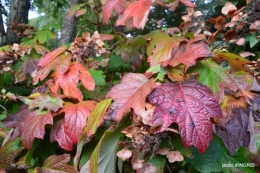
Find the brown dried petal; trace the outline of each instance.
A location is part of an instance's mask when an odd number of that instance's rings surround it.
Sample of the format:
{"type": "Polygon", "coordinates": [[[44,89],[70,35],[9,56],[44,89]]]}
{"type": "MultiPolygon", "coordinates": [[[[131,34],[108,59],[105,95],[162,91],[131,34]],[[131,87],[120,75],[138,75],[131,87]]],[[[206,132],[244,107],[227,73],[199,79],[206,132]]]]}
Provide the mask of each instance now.
{"type": "Polygon", "coordinates": [[[132,156],[132,151],[131,150],[124,149],[120,150],[118,153],[117,151],[117,156],[123,160],[124,161],[128,159],[132,156]]]}
{"type": "Polygon", "coordinates": [[[169,152],[166,156],[167,157],[169,162],[172,163],[176,161],[183,161],[183,159],[184,159],[182,154],[178,151],[173,151],[169,152]]]}
{"type": "Polygon", "coordinates": [[[157,149],[155,152],[155,154],[166,155],[169,153],[170,149],[171,148],[160,148],[162,149],[157,149]]]}

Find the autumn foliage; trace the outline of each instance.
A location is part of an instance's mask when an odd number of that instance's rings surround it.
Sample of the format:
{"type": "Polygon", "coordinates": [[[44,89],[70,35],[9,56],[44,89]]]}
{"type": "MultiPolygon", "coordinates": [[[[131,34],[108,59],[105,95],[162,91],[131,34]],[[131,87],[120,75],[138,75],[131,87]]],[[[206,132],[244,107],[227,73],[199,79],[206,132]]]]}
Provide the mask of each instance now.
{"type": "MultiPolygon", "coordinates": [[[[98,21],[98,31],[90,32],[80,30],[78,36],[73,43],[59,47],[51,51],[37,40],[32,44],[20,43],[0,49],[0,60],[1,73],[9,73],[15,76],[15,83],[24,82],[31,88],[30,94],[20,94],[3,89],[0,98],[9,103],[19,103],[19,111],[13,112],[1,105],[6,111],[1,114],[0,135],[3,139],[0,151],[0,169],[23,169],[29,172],[110,172],[147,172],[152,173],[181,170],[191,172],[228,172],[237,170],[254,173],[260,163],[259,152],[260,102],[259,69],[258,55],[253,52],[245,51],[242,45],[253,44],[250,38],[259,38],[260,17],[256,15],[260,12],[260,2],[247,2],[246,6],[238,9],[232,2],[223,3],[222,14],[211,18],[205,23],[202,11],[195,11],[197,6],[188,0],[165,1],[161,0],[101,0],[102,4],[96,3],[92,4],[84,3],[72,7],[68,17],[76,16],[83,18],[89,7],[94,15],[101,13],[102,22],[98,21]],[[130,32],[133,28],[142,30],[146,27],[152,7],[162,6],[170,12],[176,11],[180,3],[187,6],[187,15],[182,16],[183,21],[179,27],[160,28],[143,35],[135,35],[137,32],[130,32]],[[223,167],[222,164],[237,164],[247,163],[251,165],[247,167],[223,167]],[[130,37],[116,30],[118,26],[125,26],[124,31],[129,31],[130,37]],[[13,62],[19,62],[20,69],[12,69],[13,62]],[[234,45],[239,47],[240,52],[232,49],[234,45]]],[[[28,33],[36,28],[23,25],[24,30],[18,32],[28,33]]],[[[29,35],[37,38],[37,35],[29,35]]]]}

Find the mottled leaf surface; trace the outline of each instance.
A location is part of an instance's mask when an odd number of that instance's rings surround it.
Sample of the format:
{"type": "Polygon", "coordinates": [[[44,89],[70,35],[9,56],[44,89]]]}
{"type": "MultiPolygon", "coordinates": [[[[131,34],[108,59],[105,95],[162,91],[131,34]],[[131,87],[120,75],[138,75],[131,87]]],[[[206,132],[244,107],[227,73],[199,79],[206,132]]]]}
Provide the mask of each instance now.
{"type": "Polygon", "coordinates": [[[73,166],[70,166],[66,164],[70,161],[70,155],[68,154],[64,154],[62,155],[53,155],[49,157],[45,160],[43,165],[42,168],[43,173],[73,173],[74,171],[73,166]]]}
{"type": "Polygon", "coordinates": [[[246,64],[248,64],[252,62],[244,58],[239,56],[232,53],[224,52],[219,52],[215,54],[214,60],[215,60],[219,63],[220,63],[224,60],[228,61],[231,67],[231,71],[233,72],[242,70],[246,70],[247,69],[243,66],[246,64]]]}
{"type": "Polygon", "coordinates": [[[144,110],[146,97],[151,91],[155,86],[155,84],[154,80],[150,80],[146,78],[143,74],[132,73],[128,73],[122,77],[121,83],[113,87],[112,88],[107,94],[107,98],[112,98],[113,102],[110,107],[107,113],[105,118],[108,119],[113,120],[117,122],[120,122],[125,113],[129,112],[131,107],[132,108],[133,108],[136,114],[140,116],[140,110],[144,110]]]}
{"type": "Polygon", "coordinates": [[[40,96],[36,98],[31,102],[29,104],[29,108],[27,109],[32,109],[38,107],[39,107],[39,110],[43,110],[44,108],[48,108],[47,109],[55,112],[59,109],[63,107],[63,100],[58,97],[53,96],[49,95],[45,95],[41,94],[42,95],[38,95],[40,96]]]}
{"type": "Polygon", "coordinates": [[[84,101],[77,104],[73,104],[69,103],[65,104],[63,108],[58,112],[61,113],[65,113],[64,119],[53,126],[51,133],[51,141],[57,141],[61,147],[69,151],[73,150],[72,149],[72,145],[78,143],[82,130],[85,127],[87,118],[88,118],[91,112],[94,108],[96,106],[96,102],[94,101],[84,101]]]}
{"type": "Polygon", "coordinates": [[[195,80],[188,80],[180,84],[174,83],[169,83],[163,84],[154,89],[150,95],[149,95],[148,99],[152,104],[157,106],[154,111],[153,120],[153,124],[155,125],[163,122],[163,125],[159,131],[163,131],[174,122],[178,124],[180,134],[184,143],[185,147],[193,145],[201,152],[205,152],[208,147],[210,139],[212,138],[212,125],[210,121],[210,117],[214,117],[221,118],[222,114],[221,109],[218,103],[214,98],[209,88],[201,84],[195,80]]]}
{"type": "Polygon", "coordinates": [[[149,33],[146,37],[151,40],[148,46],[147,47],[146,52],[149,57],[148,58],[148,62],[150,62],[150,65],[153,66],[161,63],[162,62],[171,58],[171,54],[173,49],[178,47],[179,44],[182,39],[178,37],[172,37],[167,34],[167,33],[160,31],[156,31],[149,33]]]}
{"type": "Polygon", "coordinates": [[[234,92],[235,92],[239,89],[235,81],[230,74],[228,74],[227,70],[222,67],[211,60],[202,60],[193,67],[188,70],[188,72],[198,72],[199,74],[198,80],[203,84],[209,87],[213,93],[215,98],[217,99],[220,104],[223,100],[224,96],[224,90],[225,88],[229,89],[234,92]]]}
{"type": "Polygon", "coordinates": [[[180,42],[179,47],[172,50],[171,57],[168,64],[174,67],[175,66],[179,65],[181,63],[185,64],[188,67],[195,65],[196,61],[196,59],[206,57],[213,57],[214,54],[211,51],[206,42],[205,42],[201,40],[193,41],[195,40],[191,40],[187,41],[184,41],[180,42]]]}
{"type": "Polygon", "coordinates": [[[122,14],[120,14],[116,23],[117,26],[122,25],[126,25],[126,21],[130,19],[132,16],[133,22],[133,26],[139,29],[143,29],[147,21],[148,15],[150,11],[150,8],[152,4],[152,0],[137,0],[139,1],[135,1],[131,4],[126,7],[122,14]]]}

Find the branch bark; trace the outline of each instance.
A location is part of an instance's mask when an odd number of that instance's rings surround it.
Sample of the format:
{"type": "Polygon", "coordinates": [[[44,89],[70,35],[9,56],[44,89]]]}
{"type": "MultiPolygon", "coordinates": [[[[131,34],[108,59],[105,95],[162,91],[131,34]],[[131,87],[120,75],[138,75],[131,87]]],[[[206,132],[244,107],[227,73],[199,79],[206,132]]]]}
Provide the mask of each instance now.
{"type": "Polygon", "coordinates": [[[7,22],[7,44],[11,45],[14,43],[20,43],[21,41],[21,39],[17,37],[15,33],[9,28],[12,23],[15,22],[19,23],[28,24],[28,17],[30,6],[30,0],[11,0],[10,9],[10,11],[7,22]]]}
{"type": "Polygon", "coordinates": [[[77,27],[76,24],[78,20],[74,15],[72,18],[68,18],[69,11],[71,7],[72,7],[76,4],[80,3],[82,1],[80,0],[70,0],[69,3],[69,7],[67,9],[65,17],[63,23],[61,34],[61,38],[59,40],[58,45],[60,46],[66,43],[69,43],[74,41],[76,34],[77,27]]]}

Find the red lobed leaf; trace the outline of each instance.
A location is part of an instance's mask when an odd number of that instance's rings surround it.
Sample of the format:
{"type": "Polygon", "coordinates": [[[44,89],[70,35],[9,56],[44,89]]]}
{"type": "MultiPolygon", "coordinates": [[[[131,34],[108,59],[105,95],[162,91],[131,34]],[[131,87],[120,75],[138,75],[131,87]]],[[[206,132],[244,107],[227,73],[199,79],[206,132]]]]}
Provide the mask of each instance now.
{"type": "Polygon", "coordinates": [[[39,80],[41,81],[45,79],[51,71],[52,70],[56,68],[59,72],[61,74],[65,73],[68,69],[70,66],[71,58],[72,58],[71,54],[63,54],[55,58],[48,64],[38,71],[33,79],[33,84],[37,84],[39,80]]]}
{"type": "Polygon", "coordinates": [[[120,14],[116,23],[117,26],[122,25],[126,25],[126,21],[132,17],[133,19],[133,26],[139,29],[141,28],[143,29],[147,21],[147,18],[150,11],[150,8],[152,4],[152,0],[139,0],[134,2],[128,6],[127,7],[122,14],[120,14]]]}
{"type": "Polygon", "coordinates": [[[185,147],[193,145],[201,152],[205,152],[208,147],[210,141],[212,137],[212,125],[210,121],[210,117],[222,118],[222,112],[219,104],[214,98],[212,93],[210,89],[202,84],[195,80],[188,80],[180,84],[174,83],[169,83],[163,84],[154,89],[150,95],[149,95],[148,99],[152,104],[157,106],[154,111],[153,120],[154,125],[164,122],[160,130],[163,131],[174,122],[178,124],[179,130],[181,136],[185,147]]]}
{"type": "Polygon", "coordinates": [[[110,107],[106,115],[106,119],[113,120],[117,122],[120,122],[124,115],[126,113],[130,111],[130,108],[133,108],[136,114],[140,116],[140,110],[143,110],[145,107],[145,103],[146,97],[151,91],[155,86],[155,82],[156,81],[147,79],[143,74],[132,73],[128,73],[122,77],[122,83],[115,86],[107,93],[107,97],[113,99],[113,102],[110,107]]]}
{"type": "Polygon", "coordinates": [[[19,129],[21,136],[22,139],[22,143],[27,149],[31,149],[32,147],[33,142],[34,138],[36,138],[43,139],[45,132],[45,125],[48,124],[53,124],[53,119],[52,114],[48,111],[49,112],[43,111],[32,111],[34,112],[30,112],[27,114],[19,125],[19,129]]]}
{"type": "Polygon", "coordinates": [[[181,63],[185,64],[188,67],[195,65],[196,61],[196,59],[206,57],[213,57],[214,55],[211,51],[207,44],[204,41],[200,40],[196,40],[196,38],[193,39],[188,41],[184,41],[180,42],[179,47],[175,49],[173,49],[171,56],[171,57],[168,62],[169,65],[173,66],[173,67],[178,65],[181,63]]]}
{"type": "Polygon", "coordinates": [[[71,65],[70,66],[67,72],[63,74],[59,74],[58,71],[53,74],[52,77],[54,79],[54,83],[51,88],[51,91],[56,94],[60,85],[61,89],[62,88],[64,96],[65,95],[74,98],[76,98],[81,101],[82,101],[82,96],[81,92],[78,87],[78,83],[80,79],[82,83],[85,88],[89,90],[93,91],[95,86],[95,82],[91,75],[86,69],[85,67],[80,64],[76,63],[71,65]]]}
{"type": "Polygon", "coordinates": [[[115,9],[115,11],[119,14],[123,11],[124,5],[124,0],[109,0],[102,8],[102,16],[105,24],[108,24],[109,18],[111,17],[113,9],[115,9]]]}
{"type": "Polygon", "coordinates": [[[67,104],[58,112],[60,113],[64,112],[65,114],[63,121],[59,122],[55,124],[51,131],[51,142],[56,141],[58,142],[61,147],[69,151],[73,150],[72,149],[72,145],[78,143],[82,129],[86,126],[86,121],[92,111],[95,107],[97,103],[94,101],[84,101],[77,104],[67,104]]]}
{"type": "Polygon", "coordinates": [[[65,51],[67,48],[66,46],[62,46],[44,55],[40,60],[38,66],[43,67],[47,65],[49,63],[56,57],[65,51]]]}

